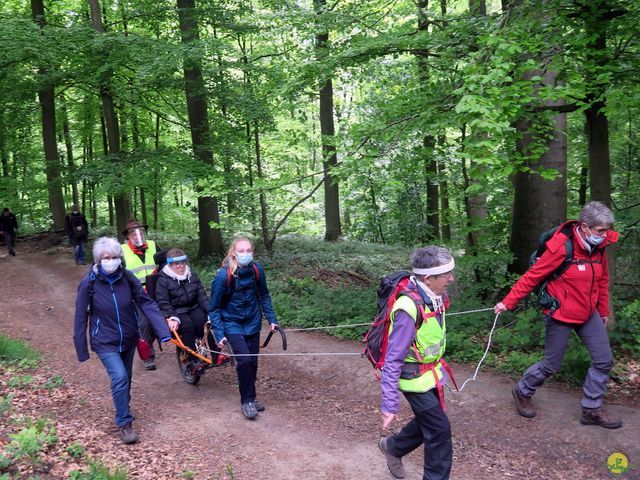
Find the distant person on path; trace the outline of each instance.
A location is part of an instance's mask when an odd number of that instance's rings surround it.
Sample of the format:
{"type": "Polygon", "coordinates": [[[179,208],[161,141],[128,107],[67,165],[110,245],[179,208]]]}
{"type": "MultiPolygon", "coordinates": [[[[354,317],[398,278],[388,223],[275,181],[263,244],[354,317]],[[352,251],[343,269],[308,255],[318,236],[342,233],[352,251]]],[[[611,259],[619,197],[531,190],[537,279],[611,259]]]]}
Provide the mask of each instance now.
{"type": "Polygon", "coordinates": [[[69,237],[69,241],[74,250],[74,258],[76,265],[86,265],[85,254],[85,248],[88,237],[88,224],[84,214],[81,213],[77,205],[73,204],[71,208],[71,212],[65,217],[65,230],[69,237]]]}
{"type": "MultiPolygon", "coordinates": [[[[122,233],[127,239],[122,246],[124,257],[125,268],[133,273],[140,282],[145,286],[147,276],[154,272],[156,265],[155,266],[154,256],[160,249],[153,240],[146,240],[146,228],[149,226],[139,223],[136,219],[131,219],[122,233]]],[[[148,320],[140,309],[138,309],[139,317],[139,323],[142,336],[151,347],[152,353],[151,358],[144,360],[145,370],[156,370],[155,357],[155,352],[153,348],[154,336],[148,320]]]]}
{"type": "MultiPolygon", "coordinates": [[[[191,271],[186,254],[180,248],[173,248],[166,253],[166,264],[159,273],[155,290],[155,299],[161,312],[167,320],[171,329],[177,329],[185,345],[196,351],[195,338],[203,338],[204,328],[208,320],[207,312],[209,300],[205,289],[195,272],[191,271]]],[[[190,355],[187,364],[187,368],[194,370],[203,368],[203,362],[190,355]]],[[[212,341],[211,347],[215,346],[212,341]]]]}
{"type": "MultiPolygon", "coordinates": [[[[274,330],[278,323],[269,292],[263,268],[253,260],[253,245],[247,237],[238,237],[231,245],[225,258],[212,283],[211,292],[211,299],[208,310],[216,341],[219,347],[223,347],[225,342],[229,342],[235,354],[257,354],[259,350],[260,334],[263,314],[274,330]]],[[[236,356],[236,367],[240,391],[241,411],[247,419],[255,419],[260,411],[265,410],[264,404],[257,400],[255,386],[258,364],[258,356],[236,356]]]]}
{"type": "Polygon", "coordinates": [[[423,480],[438,480],[449,479],[452,466],[452,443],[450,423],[444,409],[443,387],[450,370],[442,359],[445,349],[445,311],[448,307],[447,286],[453,279],[454,259],[446,249],[434,246],[417,249],[413,254],[412,263],[413,274],[408,287],[416,290],[424,301],[424,310],[427,315],[431,312],[436,314],[423,319],[420,327],[416,329],[418,315],[422,315],[417,305],[409,295],[399,295],[392,308],[388,342],[381,382],[381,409],[382,429],[386,430],[397,417],[400,407],[399,391],[403,393],[415,417],[395,435],[380,438],[379,447],[385,456],[389,470],[395,478],[405,478],[405,473],[402,458],[424,444],[423,480]]]}
{"type": "Polygon", "coordinates": [[[9,255],[16,256],[14,248],[15,232],[18,228],[18,224],[15,216],[8,207],[3,209],[2,215],[0,217],[0,233],[4,238],[7,245],[9,255]]]}
{"type": "Polygon", "coordinates": [[[614,216],[610,209],[602,203],[593,201],[584,206],[577,221],[569,221],[558,227],[552,238],[547,242],[545,252],[517,282],[506,297],[493,308],[497,314],[512,309],[543,281],[550,278],[547,288],[548,293],[560,303],[556,310],[544,309],[545,341],[544,356],[542,360],[529,367],[512,391],[518,413],[524,417],[533,418],[536,414],[531,398],[543,383],[560,369],[571,334],[574,330],[591,355],[591,364],[583,385],[582,414],[580,422],[585,425],[596,425],[612,429],[622,427],[622,420],[606,412],[603,406],[610,371],[613,365],[613,357],[606,328],[609,314],[609,281],[605,247],[618,241],[618,233],[611,229],[614,222],[614,216]],[[565,261],[568,241],[573,247],[573,259],[567,269],[556,279],[551,274],[565,261]]]}
{"type": "Polygon", "coordinates": [[[94,263],[88,273],[81,281],[78,287],[74,325],[74,342],[78,360],[82,363],[90,358],[87,346],[87,325],[89,330],[91,348],[97,355],[103,364],[111,380],[111,390],[115,411],[115,421],[120,431],[121,438],[124,444],[135,443],[139,438],[132,425],[134,419],[130,411],[130,393],[132,377],[132,368],[139,331],[136,312],[136,307],[140,308],[151,322],[158,338],[165,342],[171,340],[171,333],[167,324],[154,301],[149,298],[136,278],[122,267],[122,248],[115,238],[102,237],[96,240],[93,246],[94,263]]]}

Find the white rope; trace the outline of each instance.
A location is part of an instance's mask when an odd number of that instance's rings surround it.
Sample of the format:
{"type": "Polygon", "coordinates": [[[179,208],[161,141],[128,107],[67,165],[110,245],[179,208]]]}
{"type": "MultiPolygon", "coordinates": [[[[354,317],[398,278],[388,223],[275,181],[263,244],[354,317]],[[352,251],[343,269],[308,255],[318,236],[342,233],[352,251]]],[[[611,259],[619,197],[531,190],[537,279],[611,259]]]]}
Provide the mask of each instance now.
{"type": "MultiPolygon", "coordinates": [[[[460,392],[462,391],[467,383],[471,381],[475,381],[481,365],[485,359],[488,353],[491,343],[492,336],[497,324],[498,318],[500,314],[499,312],[495,317],[492,328],[491,328],[486,348],[483,355],[478,364],[476,368],[473,376],[464,381],[462,385],[458,390],[460,392]]],[[[452,391],[450,387],[447,385],[450,391],[452,391]]]]}
{"type": "Polygon", "coordinates": [[[203,349],[209,352],[221,354],[221,355],[231,357],[252,357],[275,356],[357,356],[363,356],[363,353],[349,352],[303,352],[297,353],[291,352],[275,353],[237,354],[233,354],[226,352],[220,352],[207,349],[203,349]]]}
{"type": "MultiPolygon", "coordinates": [[[[284,329],[285,332],[295,332],[308,331],[319,330],[343,328],[349,328],[367,326],[371,326],[371,321],[366,323],[348,324],[342,324],[330,326],[311,327],[305,328],[295,328],[291,329],[287,328],[284,329]]],[[[446,316],[451,316],[482,312],[493,310],[493,306],[488,308],[486,308],[464,311],[460,312],[446,313],[446,316]]]]}

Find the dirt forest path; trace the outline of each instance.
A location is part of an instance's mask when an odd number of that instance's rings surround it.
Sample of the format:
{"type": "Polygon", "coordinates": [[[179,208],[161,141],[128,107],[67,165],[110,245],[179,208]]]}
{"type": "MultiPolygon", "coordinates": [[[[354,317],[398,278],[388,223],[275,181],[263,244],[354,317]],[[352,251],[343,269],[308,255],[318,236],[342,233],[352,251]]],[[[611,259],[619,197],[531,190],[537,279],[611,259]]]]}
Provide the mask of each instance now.
{"type": "MultiPolygon", "coordinates": [[[[86,429],[96,440],[88,452],[110,464],[126,464],[131,479],[178,479],[186,471],[194,472],[197,479],[224,479],[232,469],[234,479],[392,479],[376,446],[380,432],[378,415],[379,387],[366,360],[359,357],[270,357],[260,359],[258,395],[268,409],[255,421],[248,421],[241,415],[234,369],[227,367],[208,371],[197,387],[186,384],[178,373],[173,345],[157,355],[158,370],[148,373],[136,357],[131,403],[141,441],[133,446],[121,446],[115,429],[107,376],[94,353],[89,362],[78,364],[71,339],[76,286],[88,267],[74,265],[68,254],[18,253],[17,257],[0,258],[0,332],[25,340],[43,352],[51,375],[61,374],[74,393],[63,399],[51,415],[60,420],[66,417],[77,429],[60,433],[68,438],[86,429]]],[[[607,479],[606,459],[613,452],[624,452],[634,466],[640,464],[640,416],[637,408],[610,404],[609,408],[624,419],[624,428],[613,431],[579,424],[580,390],[551,385],[542,388],[534,400],[539,411],[536,419],[525,419],[515,414],[510,393],[513,382],[509,377],[481,371],[477,382],[468,384],[463,392],[447,394],[448,414],[452,424],[454,443],[453,479],[467,480],[516,479],[607,479]]],[[[358,352],[361,346],[317,333],[289,333],[289,352],[358,352]]],[[[422,449],[406,457],[407,479],[421,479],[422,449]]],[[[472,365],[452,365],[460,383],[472,374],[472,365]]],[[[640,479],[638,467],[618,478],[640,479]]],[[[411,416],[405,401],[402,413],[402,424],[411,416]]],[[[279,346],[274,340],[268,350],[277,353],[279,346]]]]}

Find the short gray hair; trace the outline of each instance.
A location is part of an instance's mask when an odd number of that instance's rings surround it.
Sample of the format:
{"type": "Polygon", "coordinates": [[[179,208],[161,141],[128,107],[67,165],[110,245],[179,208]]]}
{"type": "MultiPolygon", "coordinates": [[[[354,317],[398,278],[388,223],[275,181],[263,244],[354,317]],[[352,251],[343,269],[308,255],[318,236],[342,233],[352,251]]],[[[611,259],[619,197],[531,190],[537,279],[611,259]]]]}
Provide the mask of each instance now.
{"type": "Polygon", "coordinates": [[[101,237],[94,241],[93,248],[93,255],[94,263],[98,265],[104,254],[108,254],[112,256],[122,257],[123,255],[122,247],[116,238],[108,237],[101,237]]]}
{"type": "MultiPolygon", "coordinates": [[[[450,252],[446,248],[435,246],[430,246],[417,249],[413,252],[412,259],[412,268],[432,268],[449,263],[453,258],[450,252]]],[[[418,277],[422,279],[423,275],[416,275],[418,277]]]]}
{"type": "Polygon", "coordinates": [[[582,208],[579,218],[579,222],[586,223],[588,227],[593,227],[599,225],[606,225],[610,227],[614,222],[614,216],[612,212],[604,203],[597,201],[591,201],[582,208]]]}

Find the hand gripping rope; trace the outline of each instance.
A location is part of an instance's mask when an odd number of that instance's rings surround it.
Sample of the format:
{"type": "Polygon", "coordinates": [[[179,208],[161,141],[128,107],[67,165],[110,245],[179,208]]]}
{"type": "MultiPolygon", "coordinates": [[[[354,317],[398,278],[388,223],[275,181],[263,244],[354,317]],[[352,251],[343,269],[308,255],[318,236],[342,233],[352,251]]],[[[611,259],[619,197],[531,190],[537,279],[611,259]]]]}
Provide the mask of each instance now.
{"type": "MultiPolygon", "coordinates": [[[[280,333],[282,338],[283,350],[287,350],[287,341],[285,332],[298,332],[344,328],[351,328],[365,326],[370,326],[370,323],[345,324],[329,326],[287,329],[285,330],[278,326],[273,330],[270,331],[261,348],[265,348],[276,330],[280,333]]],[[[244,354],[235,354],[230,352],[225,354],[230,357],[267,356],[364,356],[359,352],[330,352],[268,353],[244,354]]],[[[487,355],[491,345],[492,336],[497,325],[497,321],[500,314],[498,313],[495,317],[489,335],[486,347],[482,356],[475,369],[473,376],[465,380],[457,391],[462,391],[468,382],[475,381],[481,366],[487,355]]],[[[493,307],[448,313],[447,316],[451,316],[468,314],[488,311],[493,310],[493,307]]],[[[179,344],[180,348],[184,348],[189,351],[188,347],[179,344]]],[[[212,350],[204,349],[210,352],[212,350]]],[[[450,387],[447,388],[452,391],[450,387]]]]}

